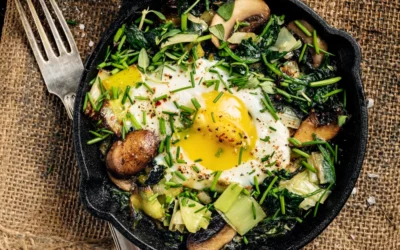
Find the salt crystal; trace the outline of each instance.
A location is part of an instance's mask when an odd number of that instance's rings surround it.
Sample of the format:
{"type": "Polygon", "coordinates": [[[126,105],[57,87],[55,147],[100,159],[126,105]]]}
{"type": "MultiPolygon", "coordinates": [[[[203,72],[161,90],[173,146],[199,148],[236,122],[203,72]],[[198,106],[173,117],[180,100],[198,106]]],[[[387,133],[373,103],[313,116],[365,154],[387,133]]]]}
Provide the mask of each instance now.
{"type": "Polygon", "coordinates": [[[351,195],[352,193],[352,195],[356,195],[357,191],[357,188],[353,188],[351,195]]]}
{"type": "Polygon", "coordinates": [[[374,105],[374,100],[372,99],[368,99],[367,102],[367,108],[369,109],[373,107],[374,105]]]}
{"type": "Polygon", "coordinates": [[[376,179],[379,178],[379,175],[375,174],[368,174],[368,177],[372,179],[376,179]]]}
{"type": "Polygon", "coordinates": [[[92,41],[89,42],[89,47],[93,47],[94,46],[94,42],[92,41]]]}
{"type": "Polygon", "coordinates": [[[350,237],[353,239],[351,240],[355,240],[356,237],[355,236],[351,234],[350,237]]]}
{"type": "Polygon", "coordinates": [[[370,196],[367,200],[367,204],[370,206],[377,204],[376,203],[376,198],[372,196],[370,196]]]}
{"type": "Polygon", "coordinates": [[[79,24],[79,28],[82,30],[86,29],[85,28],[85,25],[83,24],[79,24]]]}

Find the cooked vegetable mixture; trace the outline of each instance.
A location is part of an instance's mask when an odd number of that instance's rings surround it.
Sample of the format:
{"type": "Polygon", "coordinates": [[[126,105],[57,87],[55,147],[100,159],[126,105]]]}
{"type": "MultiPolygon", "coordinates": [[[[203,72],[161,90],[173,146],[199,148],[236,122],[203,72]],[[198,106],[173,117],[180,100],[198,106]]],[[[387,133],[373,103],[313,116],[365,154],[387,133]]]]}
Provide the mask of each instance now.
{"type": "Polygon", "coordinates": [[[310,24],[303,20],[286,21],[285,16],[273,15],[264,0],[230,0],[226,2],[207,0],[186,1],[170,0],[158,11],[145,9],[137,19],[123,25],[116,33],[102,63],[98,65],[99,72],[85,98],[83,112],[94,120],[94,127],[90,132],[93,136],[88,145],[97,144],[104,159],[110,179],[118,188],[112,188],[112,194],[123,210],[130,211],[134,229],[142,223],[150,223],[163,238],[167,248],[186,247],[190,249],[228,249],[247,248],[267,242],[268,238],[283,235],[311,216],[318,216],[318,211],[333,189],[336,181],[335,166],[338,162],[338,146],[330,142],[338,133],[349,117],[346,111],[346,92],[339,84],[342,78],[336,74],[335,55],[329,52],[327,44],[310,24]]]}

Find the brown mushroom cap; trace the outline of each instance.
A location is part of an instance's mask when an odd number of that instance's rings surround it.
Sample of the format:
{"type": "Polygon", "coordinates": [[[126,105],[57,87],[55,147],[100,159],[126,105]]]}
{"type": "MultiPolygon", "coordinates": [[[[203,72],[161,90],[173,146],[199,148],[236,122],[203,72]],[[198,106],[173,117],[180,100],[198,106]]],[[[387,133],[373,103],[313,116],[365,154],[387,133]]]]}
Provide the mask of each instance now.
{"type": "MultiPolygon", "coordinates": [[[[305,34],[294,22],[290,22],[287,27],[290,30],[300,37],[304,42],[309,44],[313,44],[313,37],[310,37],[305,34]]],[[[312,52],[313,58],[313,66],[317,68],[320,66],[324,58],[324,53],[317,54],[314,49],[312,52]]],[[[309,31],[313,34],[314,29],[309,23],[303,20],[298,21],[309,31]]],[[[318,41],[319,45],[320,48],[326,51],[328,51],[328,46],[326,42],[318,37],[318,41]]]]}
{"type": "Polygon", "coordinates": [[[152,131],[146,130],[138,130],[130,133],[126,136],[125,141],[116,141],[111,148],[107,155],[106,162],[107,168],[114,177],[121,178],[128,178],[144,169],[153,159],[157,154],[160,141],[158,137],[152,131]]]}
{"type": "Polygon", "coordinates": [[[222,229],[209,239],[201,242],[193,241],[188,240],[187,245],[187,249],[190,250],[217,250],[222,249],[222,247],[230,242],[235,237],[237,233],[231,226],[227,225],[224,225],[222,229]]]}
{"type": "MultiPolygon", "coordinates": [[[[224,25],[225,33],[225,41],[230,37],[237,20],[238,21],[243,21],[253,16],[259,16],[263,18],[264,22],[269,18],[270,14],[270,10],[267,4],[262,0],[236,0],[234,9],[231,18],[226,22],[222,17],[217,14],[214,17],[211,23],[210,27],[220,24],[224,25]]],[[[212,35],[212,41],[215,46],[218,47],[220,46],[220,42],[218,38],[212,35]]]]}
{"type": "Polygon", "coordinates": [[[299,128],[296,132],[294,136],[296,139],[303,143],[306,142],[312,141],[314,140],[313,135],[314,134],[319,138],[320,138],[327,141],[332,139],[337,135],[340,130],[340,126],[336,123],[332,123],[327,125],[321,126],[320,127],[317,119],[315,115],[315,113],[313,113],[305,120],[304,120],[299,128]]]}
{"type": "Polygon", "coordinates": [[[109,172],[107,172],[110,179],[116,186],[123,190],[129,192],[130,190],[131,192],[133,187],[132,183],[132,180],[128,179],[120,179],[116,178],[109,172]]]}

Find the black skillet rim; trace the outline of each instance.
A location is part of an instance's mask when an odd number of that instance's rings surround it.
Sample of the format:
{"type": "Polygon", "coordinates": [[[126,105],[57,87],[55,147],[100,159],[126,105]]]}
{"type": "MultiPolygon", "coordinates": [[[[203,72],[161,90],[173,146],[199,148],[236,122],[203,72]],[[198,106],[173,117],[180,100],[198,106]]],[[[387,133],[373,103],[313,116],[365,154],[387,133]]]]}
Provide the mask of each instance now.
{"type": "MultiPolygon", "coordinates": [[[[83,204],[93,215],[108,221],[122,233],[126,237],[140,248],[145,249],[154,249],[153,247],[144,243],[139,239],[125,226],[120,222],[112,212],[108,211],[102,211],[89,201],[88,190],[90,189],[89,180],[90,174],[83,156],[84,148],[85,143],[82,143],[80,133],[81,129],[82,117],[81,111],[83,103],[83,95],[89,71],[94,68],[92,64],[97,54],[106,46],[116,30],[136,11],[142,7],[150,4],[152,0],[146,0],[132,6],[134,7],[123,10],[117,20],[111,24],[88,59],[85,64],[85,70],[82,76],[76,99],[73,128],[75,149],[80,173],[80,197],[83,204]]],[[[324,220],[299,241],[294,245],[290,249],[298,249],[306,245],[318,236],[336,217],[344,206],[352,191],[355,185],[360,173],[364,159],[367,144],[368,130],[368,116],[363,87],[360,74],[361,54],[360,48],[355,39],[345,32],[332,27],[313,10],[301,1],[295,0],[287,0],[295,5],[310,16],[314,22],[319,24],[326,33],[333,36],[338,36],[345,39],[350,43],[355,55],[354,62],[351,69],[351,75],[356,86],[356,93],[359,103],[361,123],[359,125],[360,134],[358,135],[360,139],[359,151],[351,178],[345,190],[340,196],[339,203],[324,219],[324,220]]]]}

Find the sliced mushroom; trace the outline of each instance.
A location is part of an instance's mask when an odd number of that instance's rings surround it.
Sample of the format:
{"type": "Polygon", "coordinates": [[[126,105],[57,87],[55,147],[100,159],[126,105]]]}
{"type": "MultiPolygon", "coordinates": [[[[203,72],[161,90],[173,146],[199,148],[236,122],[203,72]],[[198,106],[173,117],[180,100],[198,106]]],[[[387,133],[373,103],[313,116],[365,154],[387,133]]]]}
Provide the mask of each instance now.
{"type": "Polygon", "coordinates": [[[152,131],[144,130],[137,131],[133,131],[126,136],[125,141],[116,141],[111,148],[107,155],[106,160],[107,169],[114,176],[118,178],[128,178],[144,169],[153,159],[157,154],[160,140],[152,131]]]}
{"type": "MultiPolygon", "coordinates": [[[[257,23],[265,23],[270,15],[270,10],[267,4],[262,0],[236,0],[234,9],[231,17],[227,22],[219,15],[215,15],[211,23],[210,27],[220,24],[224,25],[225,33],[224,37],[226,41],[230,37],[237,20],[238,21],[243,21],[250,18],[254,16],[258,16],[262,18],[262,20],[258,19],[257,23]]],[[[220,46],[220,42],[217,37],[213,36],[212,41],[215,46],[218,47],[220,46]]]]}
{"type": "Polygon", "coordinates": [[[116,186],[125,191],[131,191],[133,187],[132,182],[132,180],[128,179],[120,179],[116,178],[109,172],[107,172],[110,179],[116,186]]]}
{"type": "Polygon", "coordinates": [[[327,125],[321,126],[320,127],[317,119],[315,115],[315,113],[313,113],[304,121],[302,123],[300,127],[296,132],[294,136],[296,139],[303,143],[306,142],[315,140],[314,139],[312,134],[316,134],[317,137],[328,141],[329,140],[334,138],[338,133],[340,129],[340,128],[337,123],[331,123],[327,125]]]}
{"type": "MultiPolygon", "coordinates": [[[[310,37],[305,34],[294,22],[290,22],[287,27],[290,30],[300,37],[303,41],[304,42],[309,44],[313,44],[313,37],[310,37]]],[[[320,66],[324,58],[324,53],[317,54],[314,49],[313,51],[312,49],[313,61],[313,66],[317,68],[320,66]]],[[[298,21],[311,33],[313,33],[314,29],[309,23],[303,20],[298,21]]],[[[319,37],[318,38],[319,47],[326,51],[328,50],[328,46],[326,42],[319,37]]]]}
{"type": "Polygon", "coordinates": [[[189,235],[187,242],[187,250],[218,250],[231,241],[237,234],[235,230],[224,222],[224,221],[220,216],[216,216],[211,220],[209,225],[206,230],[202,230],[194,234],[189,235]]]}

